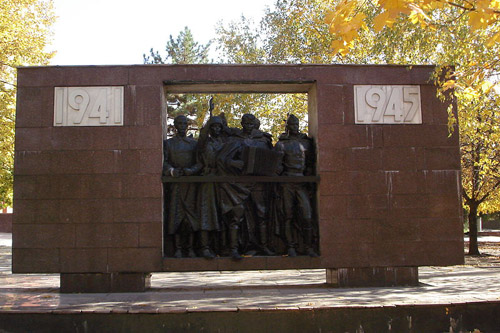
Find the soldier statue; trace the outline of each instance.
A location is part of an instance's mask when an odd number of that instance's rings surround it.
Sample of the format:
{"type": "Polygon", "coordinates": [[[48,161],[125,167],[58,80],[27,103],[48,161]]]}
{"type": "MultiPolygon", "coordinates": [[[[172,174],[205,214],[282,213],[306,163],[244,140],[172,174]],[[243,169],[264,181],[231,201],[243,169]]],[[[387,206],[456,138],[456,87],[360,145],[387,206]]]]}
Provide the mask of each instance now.
{"type": "MultiPolygon", "coordinates": [[[[268,210],[263,189],[264,184],[254,183],[221,183],[221,189],[220,206],[223,214],[230,216],[228,225],[229,239],[229,244],[231,252],[231,256],[235,259],[240,259],[240,244],[246,246],[250,243],[258,243],[255,239],[256,230],[256,224],[258,229],[263,226],[261,229],[265,229],[267,221],[268,210]],[[251,218],[252,214],[256,216],[257,222],[251,218]]],[[[227,142],[219,155],[220,170],[223,170],[223,174],[232,176],[251,175],[252,173],[247,173],[246,163],[244,155],[247,148],[252,147],[270,151],[272,152],[272,144],[270,138],[255,128],[255,116],[248,114],[242,116],[241,124],[242,128],[226,130],[229,134],[227,142]]],[[[267,244],[261,244],[261,251],[265,254],[273,254],[267,247],[267,244]]]]}
{"type": "MultiPolygon", "coordinates": [[[[221,230],[222,225],[219,208],[219,183],[207,182],[201,184],[198,191],[198,200],[197,200],[200,223],[200,234],[201,256],[210,259],[215,257],[210,245],[210,241],[214,233],[218,235],[221,230]]],[[[223,135],[223,129],[224,123],[222,118],[218,116],[212,116],[201,130],[198,142],[198,156],[203,166],[202,173],[203,176],[217,176],[222,175],[218,168],[217,160],[217,156],[224,146],[227,137],[223,135]]]]}
{"type": "MultiPolygon", "coordinates": [[[[196,183],[169,183],[166,192],[166,209],[167,213],[165,230],[167,235],[172,235],[174,239],[174,258],[182,258],[186,252],[188,257],[196,257],[193,247],[194,235],[199,229],[199,220],[195,210],[196,192],[196,183]]],[[[176,135],[168,140],[164,141],[164,160],[163,175],[170,177],[189,176],[197,174],[201,169],[201,164],[196,163],[196,153],[197,141],[191,137],[187,136],[188,119],[185,116],[181,115],[174,118],[174,126],[176,130],[176,135]]]]}
{"type": "MultiPolygon", "coordinates": [[[[312,257],[318,256],[314,249],[315,245],[313,241],[315,232],[313,222],[311,199],[311,192],[306,183],[294,183],[290,182],[280,184],[280,190],[282,215],[284,219],[283,222],[278,224],[277,229],[278,234],[284,239],[287,249],[288,256],[293,257],[297,256],[297,250],[298,242],[297,235],[302,238],[304,245],[306,254],[312,257]]],[[[290,115],[287,120],[286,125],[286,132],[281,135],[275,149],[284,153],[280,173],[284,176],[293,176],[299,177],[313,175],[314,171],[314,160],[313,141],[305,134],[299,132],[299,120],[295,115],[290,115]]]]}

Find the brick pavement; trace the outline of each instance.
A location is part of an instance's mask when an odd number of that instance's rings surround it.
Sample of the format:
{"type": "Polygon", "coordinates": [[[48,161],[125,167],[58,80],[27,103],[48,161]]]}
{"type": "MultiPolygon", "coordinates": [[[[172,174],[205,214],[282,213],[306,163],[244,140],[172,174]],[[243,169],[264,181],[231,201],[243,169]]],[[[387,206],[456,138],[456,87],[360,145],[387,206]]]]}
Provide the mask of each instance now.
{"type": "Polygon", "coordinates": [[[143,293],[87,294],[59,294],[59,274],[11,274],[11,259],[10,234],[0,233],[0,313],[166,313],[220,311],[266,310],[281,309],[285,310],[335,308],[449,304],[487,302],[498,302],[500,298],[500,262],[482,266],[420,267],[419,272],[421,285],[417,287],[356,288],[350,289],[333,288],[325,284],[325,270],[290,270],[268,271],[225,272],[171,273],[153,273],[151,290],[143,293]]]}

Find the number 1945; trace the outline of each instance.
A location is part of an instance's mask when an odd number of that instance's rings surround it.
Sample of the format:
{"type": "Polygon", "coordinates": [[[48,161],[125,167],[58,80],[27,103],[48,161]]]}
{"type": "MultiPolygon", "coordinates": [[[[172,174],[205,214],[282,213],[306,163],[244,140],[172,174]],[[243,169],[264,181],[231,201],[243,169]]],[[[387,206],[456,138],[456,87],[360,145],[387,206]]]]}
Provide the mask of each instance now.
{"type": "Polygon", "coordinates": [[[391,85],[354,85],[355,109],[355,123],[360,124],[422,124],[420,96],[420,87],[416,85],[415,86],[391,85]]]}

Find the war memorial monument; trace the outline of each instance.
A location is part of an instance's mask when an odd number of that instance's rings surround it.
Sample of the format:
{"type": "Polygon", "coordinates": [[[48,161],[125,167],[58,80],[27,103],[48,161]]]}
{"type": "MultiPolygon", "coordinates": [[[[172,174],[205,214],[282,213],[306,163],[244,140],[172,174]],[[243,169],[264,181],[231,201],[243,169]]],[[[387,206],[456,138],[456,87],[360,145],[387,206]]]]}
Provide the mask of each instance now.
{"type": "Polygon", "coordinates": [[[128,292],[147,290],[152,272],[267,270],[307,268],[326,268],[325,282],[342,287],[418,285],[418,266],[444,266],[464,263],[458,130],[450,134],[448,127],[448,104],[439,100],[431,77],[433,66],[312,65],[140,65],[122,66],[28,67],[19,69],[16,126],[13,243],[13,273],[60,273],[61,292],[128,292]],[[216,110],[195,139],[186,135],[186,117],[175,118],[176,136],[166,137],[166,93],[308,93],[308,132],[300,133],[296,116],[288,116],[285,132],[272,144],[270,136],[259,128],[259,120],[249,113],[242,117],[240,127],[230,128],[216,110]]]}

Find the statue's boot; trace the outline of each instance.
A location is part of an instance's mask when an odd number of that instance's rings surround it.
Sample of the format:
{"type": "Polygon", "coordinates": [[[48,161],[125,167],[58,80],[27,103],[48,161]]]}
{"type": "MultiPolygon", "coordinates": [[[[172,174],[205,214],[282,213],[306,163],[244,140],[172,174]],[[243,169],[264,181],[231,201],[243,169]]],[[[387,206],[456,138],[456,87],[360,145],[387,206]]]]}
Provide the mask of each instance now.
{"type": "Polygon", "coordinates": [[[305,228],[303,229],[304,233],[304,241],[306,250],[306,254],[310,256],[311,257],[317,257],[319,256],[314,250],[312,242],[313,240],[313,229],[311,228],[305,228]]]}
{"type": "Polygon", "coordinates": [[[267,235],[267,227],[266,225],[263,225],[259,226],[260,248],[261,250],[264,255],[271,256],[275,255],[275,253],[268,248],[267,235]]]}
{"type": "Polygon", "coordinates": [[[191,258],[195,258],[196,256],[196,254],[193,249],[194,237],[194,233],[189,233],[188,240],[188,257],[191,258]]]}
{"type": "Polygon", "coordinates": [[[231,254],[232,259],[238,260],[243,258],[242,257],[238,251],[238,233],[239,229],[237,227],[231,226],[230,231],[229,229],[230,235],[229,233],[230,239],[229,238],[231,254]]]}
{"type": "Polygon", "coordinates": [[[174,243],[175,249],[174,258],[182,258],[182,244],[181,235],[179,234],[175,234],[174,237],[174,243]]]}
{"type": "Polygon", "coordinates": [[[207,259],[212,259],[216,256],[210,251],[209,244],[209,235],[208,231],[201,231],[200,234],[201,252],[201,256],[202,256],[207,259]]]}
{"type": "Polygon", "coordinates": [[[293,239],[293,237],[292,226],[291,221],[287,221],[286,223],[285,221],[285,240],[287,248],[288,248],[287,253],[289,257],[295,257],[298,255],[297,254],[295,249],[296,245],[293,239]]]}

